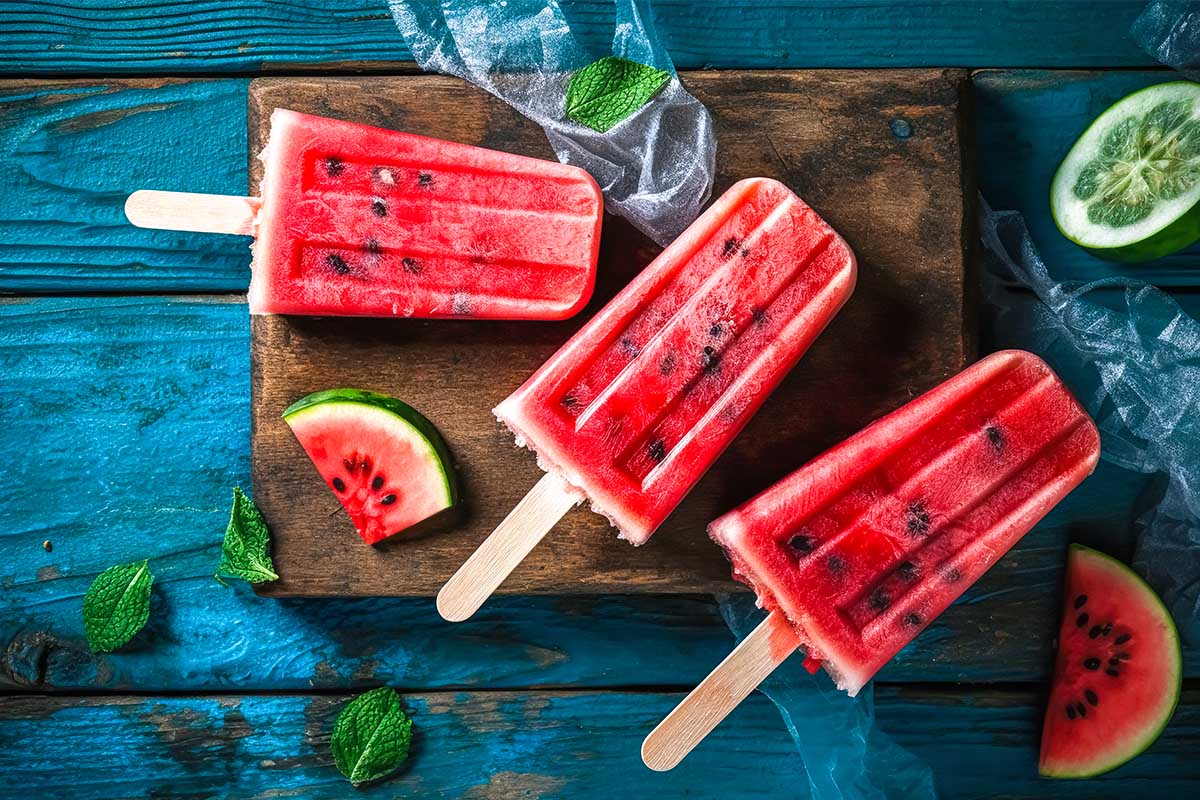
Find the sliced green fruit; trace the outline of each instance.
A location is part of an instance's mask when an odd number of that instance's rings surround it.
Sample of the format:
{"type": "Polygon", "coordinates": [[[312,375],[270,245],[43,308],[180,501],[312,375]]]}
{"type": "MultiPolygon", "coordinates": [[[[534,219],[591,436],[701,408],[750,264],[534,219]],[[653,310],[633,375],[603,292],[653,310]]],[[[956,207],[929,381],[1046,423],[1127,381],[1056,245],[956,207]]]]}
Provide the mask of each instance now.
{"type": "Polygon", "coordinates": [[[1074,144],[1057,171],[1051,185],[1051,211],[1061,233],[1101,258],[1130,262],[1150,260],[1170,254],[1200,239],[1200,84],[1178,80],[1149,87],[1122,98],[1101,114],[1074,144]]]}
{"type": "Polygon", "coordinates": [[[1065,599],[1054,678],[1043,728],[1039,771],[1043,776],[1059,778],[1084,778],[1107,772],[1134,758],[1156,740],[1173,713],[1181,690],[1182,662],[1178,630],[1163,603],[1138,575],[1116,559],[1082,545],[1072,545],[1068,556],[1065,599]]]}
{"type": "Polygon", "coordinates": [[[394,535],[456,504],[458,496],[450,452],[434,426],[413,408],[398,399],[368,391],[346,388],[323,391],[308,395],[287,408],[283,417],[329,487],[345,508],[361,537],[371,545],[394,535]]]}

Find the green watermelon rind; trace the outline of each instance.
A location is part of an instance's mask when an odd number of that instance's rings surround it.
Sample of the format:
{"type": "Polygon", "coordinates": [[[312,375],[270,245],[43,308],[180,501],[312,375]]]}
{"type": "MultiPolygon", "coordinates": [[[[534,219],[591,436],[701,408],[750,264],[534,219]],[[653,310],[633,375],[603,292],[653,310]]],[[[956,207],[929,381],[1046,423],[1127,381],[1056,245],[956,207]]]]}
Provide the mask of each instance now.
{"type": "Polygon", "coordinates": [[[427,442],[430,455],[429,462],[434,464],[444,483],[446,491],[447,507],[456,506],[459,500],[459,490],[452,465],[453,460],[445,441],[432,423],[412,407],[397,398],[371,391],[352,388],[339,388],[312,393],[296,401],[283,412],[282,418],[289,423],[307,410],[326,404],[361,405],[384,410],[396,417],[413,430],[415,437],[427,442]]]}
{"type": "Polygon", "coordinates": [[[1156,741],[1171,719],[1178,704],[1182,688],[1182,649],[1178,630],[1170,613],[1157,594],[1143,579],[1126,564],[1102,552],[1080,544],[1071,544],[1068,560],[1076,556],[1088,559],[1095,559],[1115,569],[1115,573],[1126,579],[1128,587],[1137,590],[1147,600],[1146,607],[1158,611],[1170,634],[1169,641],[1174,644],[1173,651],[1163,655],[1172,661],[1174,694],[1169,707],[1162,716],[1159,724],[1139,734],[1133,738],[1128,748],[1115,755],[1111,761],[1080,770],[1044,771],[1039,767],[1039,774],[1048,778],[1082,779],[1095,777],[1117,768],[1141,754],[1156,741]]]}

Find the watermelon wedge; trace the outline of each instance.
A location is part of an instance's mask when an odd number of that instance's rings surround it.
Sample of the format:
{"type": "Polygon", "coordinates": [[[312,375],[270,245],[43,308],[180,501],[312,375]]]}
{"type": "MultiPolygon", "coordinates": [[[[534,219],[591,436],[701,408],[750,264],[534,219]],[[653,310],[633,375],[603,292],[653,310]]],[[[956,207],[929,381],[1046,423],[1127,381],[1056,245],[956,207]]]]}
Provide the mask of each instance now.
{"type": "Polygon", "coordinates": [[[1039,770],[1044,777],[1086,778],[1112,770],[1141,753],[1158,737],[1174,711],[1181,689],[1181,653],[1178,632],[1166,608],[1152,590],[1128,566],[1102,553],[1080,545],[1071,545],[1068,557],[1064,608],[1053,684],[1044,722],[1039,770]]]}
{"type": "Polygon", "coordinates": [[[345,388],[313,393],[301,399],[284,411],[283,417],[325,481],[346,510],[360,536],[371,545],[402,532],[456,504],[458,494],[448,449],[434,426],[417,411],[396,398],[364,390],[345,388]]]}

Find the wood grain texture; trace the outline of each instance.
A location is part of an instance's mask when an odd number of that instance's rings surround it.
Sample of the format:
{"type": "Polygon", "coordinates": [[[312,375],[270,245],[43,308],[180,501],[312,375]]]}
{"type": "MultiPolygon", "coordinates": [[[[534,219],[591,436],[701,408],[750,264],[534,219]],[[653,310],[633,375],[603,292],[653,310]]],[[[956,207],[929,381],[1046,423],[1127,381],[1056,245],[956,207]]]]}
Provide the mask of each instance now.
{"type": "MultiPolygon", "coordinates": [[[[632,664],[645,685],[692,687],[728,653],[733,641],[712,599],[690,595],[626,597],[496,597],[468,622],[451,626],[439,619],[429,598],[262,599],[241,583],[225,590],[212,580],[233,486],[248,484],[247,314],[244,304],[180,298],[97,298],[11,300],[0,304],[0,414],[0,444],[14,488],[0,503],[0,687],[23,689],[172,691],[337,689],[385,681],[409,688],[563,686],[627,686],[632,664]],[[151,556],[156,574],[151,624],[127,649],[108,655],[91,655],[83,638],[79,604],[91,579],[110,564],[151,556]]],[[[1048,671],[1067,541],[1077,540],[1126,557],[1132,553],[1131,511],[1146,479],[1104,465],[886,668],[880,678],[891,681],[1041,681],[1048,671]]],[[[1185,650],[1186,674],[1200,677],[1200,651],[1185,650]]]]}
{"type": "MultiPolygon", "coordinates": [[[[1131,22],[1146,5],[1145,0],[1105,0],[1101,14],[1092,0],[993,0],[973,4],[958,0],[857,0],[795,0],[786,4],[765,0],[655,0],[653,18],[663,40],[679,68],[746,68],[968,66],[1046,67],[1145,66],[1154,63],[1127,35],[1131,22]]],[[[385,0],[235,0],[132,0],[79,0],[68,7],[55,0],[21,0],[0,5],[0,70],[15,73],[242,72],[305,68],[363,70],[386,68],[410,56],[390,17],[385,0]]],[[[561,4],[575,32],[589,48],[607,56],[612,29],[611,4],[598,0],[566,0],[561,4]]]]}
{"type": "MultiPolygon", "coordinates": [[[[651,773],[638,760],[639,739],[681,696],[674,693],[572,692],[456,692],[407,695],[403,703],[414,720],[414,744],[408,766],[394,778],[364,790],[354,789],[333,768],[328,735],[344,696],[244,696],[105,698],[11,697],[0,699],[0,790],[7,796],[68,796],[82,800],[153,797],[421,797],[514,800],[518,798],[657,798],[806,797],[803,765],[774,707],[761,694],[749,698],[681,765],[669,773],[651,773]]],[[[940,795],[946,798],[1086,798],[1090,800],[1196,796],[1200,788],[1193,745],[1200,734],[1200,692],[1190,689],[1163,735],[1148,751],[1117,771],[1095,780],[1050,782],[1036,778],[1036,755],[1041,719],[1040,696],[1025,689],[945,691],[916,687],[882,687],[875,693],[879,725],[932,766],[940,795]]]]}
{"type": "MultiPolygon", "coordinates": [[[[683,592],[720,590],[728,586],[728,564],[703,532],[708,521],[756,493],[849,433],[957,372],[973,355],[970,279],[966,267],[972,185],[963,173],[959,110],[965,75],[960,71],[688,73],[683,80],[713,112],[720,153],[714,197],[740,178],[759,175],[782,179],[848,240],[859,261],[858,285],[849,303],[738,438],[646,546],[634,550],[618,540],[604,519],[583,507],[570,512],[499,589],[507,593],[683,592]]],[[[561,323],[338,319],[269,316],[252,318],[253,477],[256,497],[276,536],[276,562],[283,580],[263,588],[271,595],[424,595],[436,592],[542,475],[531,457],[494,421],[491,411],[648,262],[657,249],[623,221],[606,217],[595,296],[578,318],[561,323]],[[365,548],[280,416],[285,407],[310,392],[344,385],[397,395],[427,416],[441,430],[457,460],[465,506],[460,523],[448,532],[415,540],[397,539],[365,548]]],[[[259,80],[250,89],[251,152],[266,142],[270,112],[279,106],[536,156],[551,155],[541,130],[489,95],[448,77],[259,80]]],[[[251,163],[252,182],[261,171],[251,163]]]]}
{"type": "Polygon", "coordinates": [[[1073,143],[1099,114],[1125,95],[1149,85],[1177,79],[1177,74],[1163,71],[985,71],[973,75],[976,103],[976,131],[978,151],[978,179],[981,192],[995,210],[1017,209],[1023,212],[1032,236],[1052,276],[1060,280],[1089,281],[1111,277],[1133,278],[1165,287],[1191,288],[1200,285],[1200,243],[1170,256],[1145,264],[1122,265],[1098,259],[1068,240],[1058,230],[1050,213],[1049,187],[1055,172],[1073,143]]]}
{"type": "MultiPolygon", "coordinates": [[[[0,81],[0,292],[243,292],[249,280],[248,238],[140,230],[126,223],[119,208],[125,194],[139,187],[237,194],[246,191],[245,80],[144,80],[0,81]]],[[[1058,276],[1086,280],[1121,275],[1145,278],[1164,286],[1200,286],[1195,249],[1150,265],[1122,266],[1096,260],[1060,236],[1048,214],[1048,182],[1065,152],[1094,115],[1128,91],[1170,78],[1162,71],[1073,72],[1026,70],[981,72],[973,78],[979,185],[994,207],[1023,210],[1052,271],[1058,276]]]]}
{"type": "Polygon", "coordinates": [[[127,291],[244,291],[249,279],[249,238],[141,230],[127,222],[122,207],[129,192],[141,188],[233,194],[245,193],[245,80],[204,81],[171,79],[87,81],[0,81],[0,293],[127,291]]]}

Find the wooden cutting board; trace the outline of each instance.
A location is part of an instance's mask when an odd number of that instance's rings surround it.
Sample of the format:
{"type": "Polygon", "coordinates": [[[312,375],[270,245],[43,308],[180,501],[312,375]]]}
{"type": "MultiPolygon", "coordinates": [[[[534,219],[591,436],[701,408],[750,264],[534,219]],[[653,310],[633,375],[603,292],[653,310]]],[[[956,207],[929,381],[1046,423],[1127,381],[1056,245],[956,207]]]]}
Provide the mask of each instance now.
{"type": "MultiPolygon", "coordinates": [[[[714,197],[739,178],[762,175],[783,180],[845,236],[860,259],[859,284],[849,304],[649,544],[637,549],[617,539],[605,520],[582,507],[568,514],[500,589],[506,593],[700,592],[733,588],[726,560],[704,533],[706,522],[757,492],[858,428],[960,370],[974,356],[973,285],[968,266],[975,191],[967,169],[966,72],[957,70],[849,71],[685,72],[683,81],[714,115],[719,146],[714,197]]],[[[517,448],[490,411],[655,256],[659,248],[612,215],[605,220],[597,289],[591,305],[574,320],[560,323],[252,317],[252,467],[254,495],[273,531],[275,564],[282,579],[261,589],[271,595],[433,595],[541,475],[530,452],[517,448]],[[314,391],[348,385],[397,395],[424,413],[443,433],[455,456],[464,496],[463,515],[452,527],[415,539],[396,538],[373,548],[363,544],[280,416],[293,400],[314,391]]],[[[455,78],[416,76],[258,79],[249,86],[250,191],[256,195],[270,111],[283,107],[545,158],[554,156],[540,129],[494,98],[455,78]]]]}

